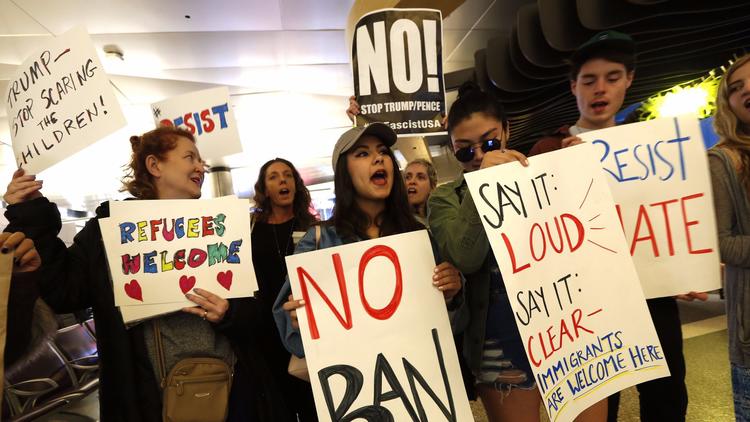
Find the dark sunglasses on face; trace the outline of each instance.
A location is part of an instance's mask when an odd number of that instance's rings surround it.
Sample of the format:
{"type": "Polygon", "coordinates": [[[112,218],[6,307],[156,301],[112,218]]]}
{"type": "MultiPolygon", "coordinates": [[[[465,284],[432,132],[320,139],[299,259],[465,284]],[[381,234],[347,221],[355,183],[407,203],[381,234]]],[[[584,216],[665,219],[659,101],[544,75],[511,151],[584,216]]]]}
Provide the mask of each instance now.
{"type": "MultiPolygon", "coordinates": [[[[455,156],[459,161],[464,162],[469,162],[474,159],[476,146],[478,144],[473,144],[473,145],[461,148],[455,151],[455,156]]],[[[485,153],[490,151],[497,150],[501,148],[501,142],[498,138],[495,138],[482,141],[480,146],[481,150],[485,153]]]]}

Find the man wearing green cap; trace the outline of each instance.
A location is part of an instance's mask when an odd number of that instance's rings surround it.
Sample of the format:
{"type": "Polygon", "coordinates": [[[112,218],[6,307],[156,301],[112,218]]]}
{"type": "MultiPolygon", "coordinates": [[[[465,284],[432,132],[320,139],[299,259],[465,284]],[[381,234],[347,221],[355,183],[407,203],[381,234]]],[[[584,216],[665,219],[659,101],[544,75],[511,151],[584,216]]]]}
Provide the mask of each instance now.
{"type": "MultiPolygon", "coordinates": [[[[597,34],[579,47],[572,55],[570,61],[570,86],[577,103],[580,118],[571,126],[564,126],[552,134],[539,140],[529,151],[530,156],[581,143],[577,135],[592,130],[602,129],[615,126],[615,116],[622,106],[627,90],[632,84],[635,65],[635,45],[630,36],[614,31],[606,31],[597,34]]],[[[637,386],[640,397],[640,417],[643,422],[660,421],[680,422],[685,420],[688,399],[685,383],[685,364],[682,349],[682,336],[680,319],[675,297],[648,299],[647,304],[672,376],[643,383],[637,386]]],[[[609,403],[608,421],[616,421],[620,393],[610,396],[609,403]]],[[[703,298],[699,294],[690,297],[703,298]]]]}

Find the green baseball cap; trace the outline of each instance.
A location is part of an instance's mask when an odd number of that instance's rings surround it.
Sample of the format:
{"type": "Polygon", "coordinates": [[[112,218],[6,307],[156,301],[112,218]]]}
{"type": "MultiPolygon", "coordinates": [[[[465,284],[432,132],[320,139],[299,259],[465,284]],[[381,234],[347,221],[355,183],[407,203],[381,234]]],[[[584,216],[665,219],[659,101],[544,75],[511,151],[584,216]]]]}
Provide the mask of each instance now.
{"type": "Polygon", "coordinates": [[[635,54],[635,43],[629,35],[616,31],[611,30],[598,33],[582,44],[574,51],[571,57],[571,62],[580,64],[586,61],[594,52],[598,52],[604,50],[614,50],[633,55],[635,54]]]}

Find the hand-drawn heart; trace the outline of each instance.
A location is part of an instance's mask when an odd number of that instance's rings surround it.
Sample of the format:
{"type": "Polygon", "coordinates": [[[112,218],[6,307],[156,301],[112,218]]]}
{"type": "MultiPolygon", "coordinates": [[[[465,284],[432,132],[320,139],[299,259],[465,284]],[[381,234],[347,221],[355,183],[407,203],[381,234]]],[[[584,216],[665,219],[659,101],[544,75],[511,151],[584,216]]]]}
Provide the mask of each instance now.
{"type": "Polygon", "coordinates": [[[184,294],[188,293],[194,286],[196,282],[196,280],[194,276],[190,276],[182,275],[179,280],[179,284],[180,288],[183,293],[184,294]]]}
{"type": "Polygon", "coordinates": [[[219,272],[217,275],[217,280],[219,284],[229,291],[231,287],[233,274],[231,270],[229,270],[225,272],[219,272]]]}
{"type": "Polygon", "coordinates": [[[130,283],[126,283],[124,286],[125,293],[129,297],[142,302],[143,300],[141,287],[137,281],[133,279],[130,283]]]}

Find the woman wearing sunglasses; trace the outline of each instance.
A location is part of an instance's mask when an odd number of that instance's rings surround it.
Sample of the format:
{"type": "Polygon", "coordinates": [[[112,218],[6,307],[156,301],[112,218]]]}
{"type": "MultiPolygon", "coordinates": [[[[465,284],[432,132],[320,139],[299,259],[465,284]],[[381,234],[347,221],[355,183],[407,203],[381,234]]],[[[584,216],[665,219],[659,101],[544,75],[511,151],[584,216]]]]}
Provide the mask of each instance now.
{"type": "MultiPolygon", "coordinates": [[[[464,333],[463,353],[476,380],[475,386],[491,421],[538,422],[541,399],[522,342],[499,269],[472,198],[462,174],[456,181],[439,186],[429,199],[430,225],[442,255],[456,266],[466,276],[466,294],[469,325],[464,333]]],[[[513,161],[528,165],[527,159],[522,153],[505,147],[509,134],[509,127],[502,105],[496,99],[480,90],[473,84],[464,84],[459,91],[459,97],[451,108],[447,121],[455,156],[461,163],[465,173],[513,161]]]]}

